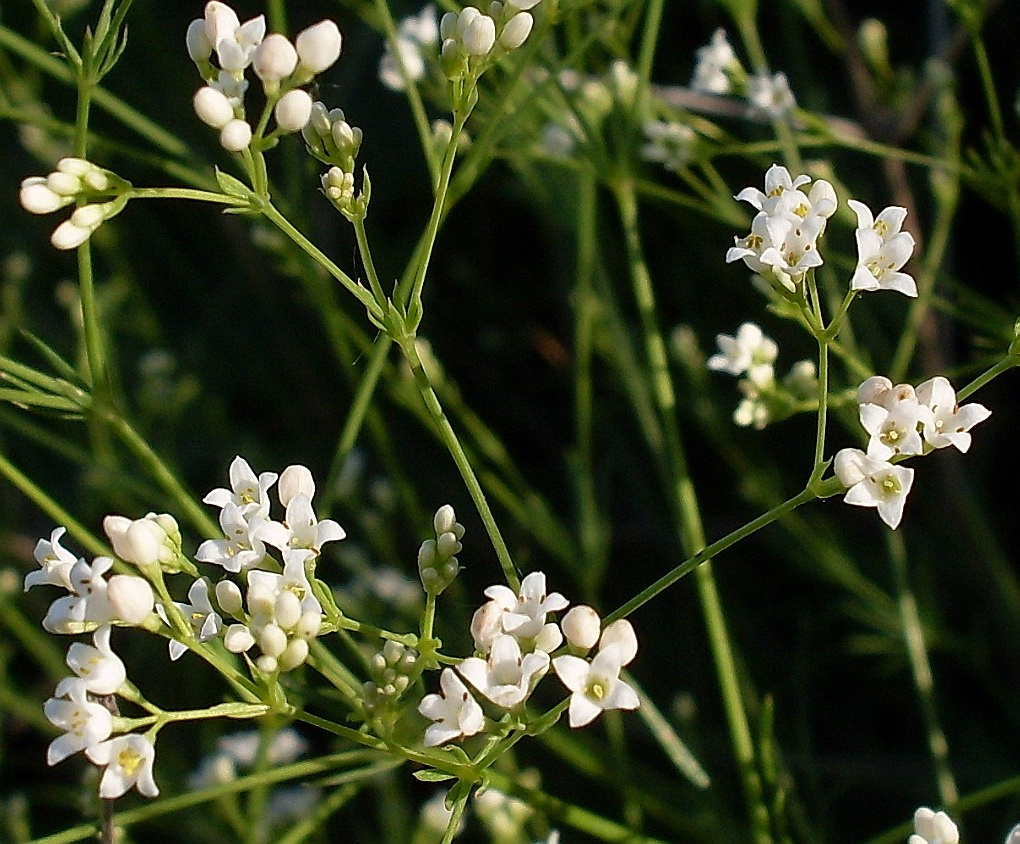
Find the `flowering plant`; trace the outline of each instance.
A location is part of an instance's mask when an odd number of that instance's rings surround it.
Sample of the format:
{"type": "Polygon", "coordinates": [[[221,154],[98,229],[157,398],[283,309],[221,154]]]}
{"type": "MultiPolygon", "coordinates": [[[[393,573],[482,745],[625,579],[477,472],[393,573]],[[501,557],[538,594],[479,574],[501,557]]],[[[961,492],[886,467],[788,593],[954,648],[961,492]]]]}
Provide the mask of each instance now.
{"type": "Polygon", "coordinates": [[[1013,729],[1010,680],[1020,593],[990,503],[998,448],[1017,412],[1000,390],[1020,361],[1013,297],[985,288],[975,260],[965,222],[1005,219],[1020,243],[1018,160],[985,34],[1017,12],[955,1],[961,43],[970,43],[991,123],[970,137],[945,64],[926,81],[887,51],[884,23],[796,4],[798,20],[851,68],[860,113],[839,105],[771,40],[756,2],[719,0],[717,20],[687,46],[664,44],[667,3],[599,5],[523,0],[413,9],[401,20],[387,3],[330,11],[271,2],[251,15],[218,0],[156,22],[128,0],[52,7],[40,2],[0,22],[0,120],[19,124],[9,195],[17,243],[0,232],[0,428],[7,556],[0,577],[0,839],[13,841],[174,840],[451,842],[752,841],[758,844],[855,839],[958,844],[960,819],[1001,841],[1019,785],[1012,748],[980,737],[1013,729]],[[852,780],[836,758],[899,758],[877,715],[892,710],[918,722],[910,767],[882,807],[862,814],[833,799],[834,783],[862,798],[886,781],[876,770],[852,780]],[[667,48],[690,69],[689,84],[660,83],[667,48]],[[913,115],[935,101],[938,131],[921,132],[913,115]],[[163,85],[158,118],[150,73],[182,82],[163,85]],[[964,190],[989,202],[980,214],[961,200],[964,190]],[[981,692],[949,699],[964,678],[981,692]],[[72,83],[69,101],[45,82],[72,83]]]}

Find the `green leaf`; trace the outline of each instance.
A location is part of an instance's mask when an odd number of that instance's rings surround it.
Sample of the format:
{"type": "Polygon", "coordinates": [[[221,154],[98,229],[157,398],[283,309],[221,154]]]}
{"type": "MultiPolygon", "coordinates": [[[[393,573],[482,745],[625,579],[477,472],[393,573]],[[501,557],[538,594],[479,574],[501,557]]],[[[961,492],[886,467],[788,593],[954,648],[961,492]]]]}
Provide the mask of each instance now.
{"type": "Polygon", "coordinates": [[[420,781],[427,782],[442,782],[457,779],[454,775],[450,774],[434,769],[428,769],[414,772],[413,776],[420,781]]]}
{"type": "MultiPolygon", "coordinates": [[[[220,188],[226,195],[238,198],[249,200],[253,194],[249,187],[238,179],[222,171],[218,168],[215,168],[215,174],[217,183],[220,188]]],[[[228,212],[234,213],[238,213],[238,209],[228,209],[228,212]]]]}

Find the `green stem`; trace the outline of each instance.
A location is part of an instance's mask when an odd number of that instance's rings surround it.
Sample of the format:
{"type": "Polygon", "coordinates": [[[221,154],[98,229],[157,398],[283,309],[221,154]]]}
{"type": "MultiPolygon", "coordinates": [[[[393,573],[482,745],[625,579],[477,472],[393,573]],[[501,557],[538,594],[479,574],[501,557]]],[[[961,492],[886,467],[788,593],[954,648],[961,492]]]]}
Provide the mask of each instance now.
{"type": "Polygon", "coordinates": [[[387,300],[382,288],[374,263],[364,223],[365,219],[364,213],[350,218],[355,231],[358,247],[370,286],[372,293],[382,308],[387,300]]]}
{"type": "Polygon", "coordinates": [[[165,187],[153,187],[151,188],[131,188],[129,194],[131,199],[182,199],[216,203],[236,207],[245,207],[250,204],[248,200],[218,192],[187,188],[165,187]]]}
{"type": "MultiPolygon", "coordinates": [[[[704,549],[706,542],[696,493],[687,466],[686,456],[676,416],[676,401],[667,361],[665,344],[657,325],[656,308],[650,274],[644,260],[638,224],[637,203],[633,184],[627,180],[618,180],[613,186],[624,230],[632,283],[642,323],[653,391],[672,469],[671,496],[677,518],[681,544],[689,554],[704,549]]],[[[733,652],[720,599],[708,557],[696,569],[695,579],[715,664],[736,759],[743,783],[755,842],[766,844],[771,841],[768,825],[768,810],[764,802],[761,781],[755,765],[755,750],[733,652]]]]}
{"type": "Polygon", "coordinates": [[[959,793],[948,757],[949,753],[947,739],[941,726],[934,694],[934,681],[923,629],[915,597],[910,585],[907,569],[907,554],[902,535],[893,531],[886,531],[887,544],[892,564],[900,621],[914,685],[918,695],[930,753],[935,770],[935,777],[941,805],[948,806],[956,803],[959,798],[959,793]]]}
{"type": "Polygon", "coordinates": [[[406,336],[397,340],[410,367],[412,375],[426,407],[430,412],[440,438],[450,453],[461,475],[489,536],[508,585],[515,591],[519,590],[520,580],[508,549],[489,506],[485,494],[456,434],[450,423],[428,378],[412,337],[406,336]]]}

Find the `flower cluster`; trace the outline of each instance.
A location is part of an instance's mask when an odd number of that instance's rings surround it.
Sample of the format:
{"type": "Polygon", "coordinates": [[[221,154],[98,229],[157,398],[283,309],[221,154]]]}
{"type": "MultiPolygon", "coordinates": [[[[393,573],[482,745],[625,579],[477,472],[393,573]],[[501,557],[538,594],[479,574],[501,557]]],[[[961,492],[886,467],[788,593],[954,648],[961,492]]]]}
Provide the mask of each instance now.
{"type": "Polygon", "coordinates": [[[316,561],[325,543],[344,538],[344,531],[334,520],[317,520],[312,504],[316,484],[305,466],[291,465],[279,476],[269,471],[257,475],[240,456],[230,466],[230,488],[213,489],[203,500],[219,509],[225,538],[204,540],[194,556],[197,561],[218,566],[223,576],[215,584],[197,574],[194,564],[183,555],[179,527],[171,515],[151,513],[137,520],[113,514],[104,520],[104,529],[118,558],[139,573],[109,575],[116,562],[111,556],[98,556],[90,565],[60,544],[66,530],[60,526],[36,545],[34,556],[39,568],[25,575],[25,589],[45,585],[61,587],[67,594],[54,600],[41,623],[47,631],[58,634],[93,633],[93,644],[72,643],[66,659],[75,676],[61,681],[43,709],[48,719],[65,732],[50,745],[47,758],[51,765],[80,750],[105,770],[99,789],[103,798],[116,798],[134,785],[146,797],[159,793],[152,778],[156,724],[149,733],[114,736],[118,723],[108,707],[117,695],[137,702],[137,692],[127,681],[126,667],[110,647],[112,626],[144,628],[168,639],[171,661],[212,640],[221,640],[227,651],[246,655],[257,646],[260,655],[248,661],[255,675],[269,678],[305,663],[310,643],[324,628],[324,611],[312,588],[316,561]],[[193,576],[185,602],[168,600],[164,576],[185,572],[193,576]],[[275,484],[285,515],[280,521],[272,519],[270,493],[275,484]],[[248,585],[245,594],[229,575],[240,575],[248,585]]]}
{"type": "MultiPolygon", "coordinates": [[[[824,233],[827,221],[837,209],[838,202],[834,189],[828,181],[820,179],[811,184],[811,177],[802,174],[793,179],[785,167],[774,165],[766,172],[764,191],[751,187],[743,189],[735,198],[747,202],[757,209],[749,234],[742,238],[736,237],[734,246],[727,251],[726,262],[742,260],[748,268],[794,293],[808,271],[824,264],[817,243],[824,233]]],[[[895,290],[909,296],[917,296],[915,281],[901,269],[913,253],[914,241],[910,234],[901,230],[907,210],[894,206],[886,208],[876,217],[864,203],[852,199],[847,203],[857,216],[858,226],[855,233],[858,255],[857,266],[849,284],[852,291],[895,290]]]]}
{"type": "Polygon", "coordinates": [[[51,244],[58,249],[67,250],[80,246],[106,221],[121,212],[129,199],[130,184],[113,173],[81,158],[68,157],[60,160],[55,170],[46,176],[34,176],[23,179],[18,197],[23,208],[34,214],[48,214],[74,203],[79,204],[70,217],[56,228],[51,237],[51,244]]]}
{"type": "Polygon", "coordinates": [[[548,614],[564,611],[570,604],[560,593],[547,593],[545,573],[533,572],[525,577],[517,593],[504,585],[493,585],[484,591],[489,600],[475,612],[470,626],[477,654],[462,661],[456,668],[445,668],[440,676],[440,693],[425,695],[418,711],[433,723],[426,729],[425,746],[432,746],[481,733],[486,727],[485,707],[494,712],[519,711],[550,666],[570,692],[569,721],[572,727],[585,726],[606,709],[636,709],[639,703],[635,690],[620,678],[620,672],[637,654],[637,640],[630,622],[621,619],[603,628],[598,614],[591,607],[575,606],[558,625],[548,614]],[[598,642],[597,652],[590,660],[585,657],[598,642]]]}
{"type": "Polygon", "coordinates": [[[193,104],[197,115],[206,124],[219,131],[220,144],[229,152],[241,152],[249,147],[253,138],[252,124],[246,119],[245,96],[250,83],[245,74],[250,66],[261,83],[267,100],[266,109],[272,109],[278,133],[297,133],[309,122],[312,110],[312,96],[302,88],[334,64],[340,56],[342,38],[337,26],[332,20],[324,20],[303,30],[293,43],[282,34],[274,33],[267,36],[264,16],[259,16],[242,24],[234,10],[224,3],[213,0],[205,6],[204,17],[191,22],[186,35],[187,50],[207,84],[194,95],[193,104]]]}
{"type": "Polygon", "coordinates": [[[797,361],[782,381],[777,381],[773,365],[778,355],[778,347],[774,341],[766,336],[757,324],[746,322],[740,326],[735,336],[721,334],[716,337],[720,351],[707,360],[709,369],[743,377],[738,384],[743,397],[734,413],[734,422],[738,425],[762,429],[769,423],[785,417],[816,397],[818,388],[815,364],[809,360],[797,361]]]}
{"type": "Polygon", "coordinates": [[[458,12],[446,12],[440,21],[439,32],[441,40],[440,57],[441,66],[448,79],[455,80],[471,76],[479,76],[495,59],[522,46],[533,28],[534,19],[529,10],[535,7],[541,0],[493,0],[485,11],[469,5],[458,12]]]}
{"type": "Polygon", "coordinates": [[[752,109],[771,119],[783,117],[796,107],[796,101],[785,73],[780,72],[773,74],[761,72],[749,76],[737,57],[724,29],[720,28],[714,32],[710,42],[696,51],[696,62],[690,87],[696,92],[714,95],[744,94],[752,109]]]}
{"type": "Polygon", "coordinates": [[[926,454],[933,450],[952,446],[965,453],[971,446],[970,428],[990,417],[991,411],[979,404],[958,405],[955,390],[946,378],[937,375],[914,388],[908,384],[895,385],[885,376],[874,376],[863,382],[857,392],[860,422],[869,436],[867,450],[848,448],[837,453],[834,463],[835,474],[848,490],[843,499],[848,503],[864,507],[875,507],[884,522],[895,529],[901,520],[905,502],[913,482],[914,470],[892,462],[905,457],[926,454]]]}

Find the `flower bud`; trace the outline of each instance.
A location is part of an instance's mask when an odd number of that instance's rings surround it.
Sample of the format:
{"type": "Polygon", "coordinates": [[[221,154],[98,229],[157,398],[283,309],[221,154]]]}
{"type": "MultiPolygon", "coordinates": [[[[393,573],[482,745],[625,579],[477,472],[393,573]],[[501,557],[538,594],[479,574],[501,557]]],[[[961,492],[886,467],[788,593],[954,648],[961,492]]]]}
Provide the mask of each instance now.
{"type": "Polygon", "coordinates": [[[222,611],[230,615],[235,615],[240,612],[243,604],[242,594],[237,584],[229,580],[222,580],[216,584],[215,591],[217,602],[222,611]]]}
{"type": "Polygon", "coordinates": [[[577,605],[570,609],[561,621],[562,631],[570,645],[585,651],[589,650],[598,642],[601,629],[601,620],[597,612],[589,606],[583,605],[577,605]]]}
{"type": "Polygon", "coordinates": [[[534,21],[533,17],[527,12],[520,12],[508,21],[500,34],[499,43],[505,50],[513,50],[518,48],[525,42],[533,27],[534,21]]]}
{"type": "Polygon", "coordinates": [[[279,626],[275,624],[266,624],[259,631],[257,637],[258,644],[263,654],[274,657],[278,657],[283,653],[286,648],[288,638],[284,630],[279,626]]]}
{"type": "Polygon", "coordinates": [[[303,613],[293,631],[293,635],[298,638],[308,640],[316,637],[321,629],[322,621],[322,615],[318,612],[312,611],[308,611],[303,613]]]}
{"type": "Polygon", "coordinates": [[[312,98],[305,90],[295,89],[284,94],[275,106],[274,114],[278,127],[285,132],[297,132],[304,128],[310,119],[312,103],[312,98]]]}
{"type": "Polygon", "coordinates": [[[255,50],[253,61],[253,67],[256,74],[262,81],[275,87],[283,79],[291,75],[297,66],[298,56],[295,48],[286,37],[277,33],[268,35],[255,50]]]}
{"type": "Polygon", "coordinates": [[[247,626],[243,624],[234,624],[227,629],[224,636],[224,644],[227,650],[236,654],[242,653],[247,651],[255,644],[255,640],[247,626]]]}
{"type": "Polygon", "coordinates": [[[105,204],[93,204],[82,206],[76,209],[70,217],[70,221],[76,226],[93,230],[97,228],[104,221],[108,209],[105,204]]]}
{"type": "MultiPolygon", "coordinates": [[[[495,23],[493,19],[479,12],[466,27],[461,28],[463,48],[467,55],[481,57],[489,54],[495,43],[495,23]]],[[[466,11],[474,8],[469,7],[466,11]]]]}
{"type": "Polygon", "coordinates": [[[274,616],[278,625],[285,630],[289,630],[295,627],[301,618],[302,612],[301,601],[293,591],[285,590],[277,597],[274,608],[274,616]]]}
{"type": "Polygon", "coordinates": [[[164,544],[167,539],[166,532],[152,519],[147,518],[135,520],[130,520],[122,516],[109,516],[103,521],[104,529],[114,548],[115,553],[123,560],[141,567],[158,565],[164,555],[164,544]]]}
{"type": "Polygon", "coordinates": [[[193,107],[200,120],[207,125],[216,129],[222,129],[234,119],[234,109],[228,97],[218,89],[207,86],[200,89],[193,97],[193,107]]]}
{"type": "Polygon", "coordinates": [[[342,36],[335,22],[326,19],[303,30],[296,38],[296,49],[301,65],[313,74],[321,73],[333,65],[341,54],[342,36]]]}
{"type": "Polygon", "coordinates": [[[631,662],[636,655],[638,648],[637,638],[633,627],[627,619],[619,619],[606,627],[599,641],[600,652],[611,645],[619,645],[621,655],[620,664],[625,666],[631,662]]]}
{"type": "Polygon", "coordinates": [[[448,504],[439,508],[434,517],[433,523],[437,536],[452,530],[456,524],[456,518],[454,508],[448,504]]]}
{"type": "Polygon", "coordinates": [[[99,192],[108,190],[111,186],[109,178],[105,172],[98,168],[94,167],[81,176],[84,186],[93,191],[99,192]]]}
{"type": "Polygon", "coordinates": [[[54,171],[49,174],[46,179],[47,187],[54,192],[62,196],[72,197],[78,194],[82,190],[82,185],[80,177],[76,175],[59,171],[54,171]]]}
{"type": "Polygon", "coordinates": [[[281,473],[278,484],[278,493],[281,504],[286,508],[292,499],[299,494],[303,494],[310,500],[314,497],[315,489],[315,482],[310,470],[305,466],[297,464],[289,466],[281,473]]]}
{"type": "Polygon", "coordinates": [[[53,246],[60,250],[68,250],[76,248],[84,243],[91,235],[93,230],[76,226],[69,220],[60,224],[55,230],[51,236],[50,241],[53,246]]]}
{"type": "Polygon", "coordinates": [[[35,214],[46,214],[58,210],[71,202],[71,197],[62,196],[51,189],[48,185],[46,177],[32,177],[24,179],[21,185],[19,196],[20,204],[29,212],[35,214]]]}
{"type": "Polygon", "coordinates": [[[219,138],[221,146],[229,152],[240,152],[248,147],[252,139],[252,130],[249,124],[243,119],[233,119],[223,127],[219,138]]]}
{"type": "Polygon", "coordinates": [[[477,609],[472,618],[470,629],[477,650],[483,653],[489,652],[496,637],[503,633],[502,626],[503,608],[495,601],[488,601],[477,609]]]}
{"type": "Polygon", "coordinates": [[[278,661],[279,669],[283,671],[289,671],[293,670],[301,665],[306,661],[309,654],[309,645],[305,639],[295,638],[290,640],[283,653],[279,656],[278,661]]]}
{"type": "Polygon", "coordinates": [[[74,157],[65,157],[57,162],[56,170],[66,174],[81,177],[85,176],[96,169],[92,163],[85,159],[74,157]]]}
{"type": "Polygon", "coordinates": [[[107,599],[116,619],[135,626],[142,624],[152,612],[155,604],[154,594],[149,583],[142,577],[130,575],[114,575],[109,579],[107,587],[107,599]]]}

